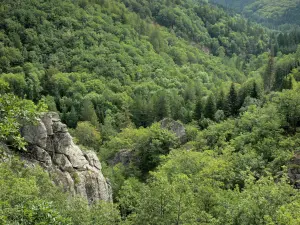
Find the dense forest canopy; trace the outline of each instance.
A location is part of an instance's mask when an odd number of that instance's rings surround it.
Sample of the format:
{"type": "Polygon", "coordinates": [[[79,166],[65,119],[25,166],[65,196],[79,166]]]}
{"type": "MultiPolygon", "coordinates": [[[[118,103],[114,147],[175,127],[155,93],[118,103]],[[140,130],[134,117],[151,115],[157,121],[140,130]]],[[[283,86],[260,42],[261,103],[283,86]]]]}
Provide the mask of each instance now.
{"type": "Polygon", "coordinates": [[[290,24],[299,25],[300,23],[299,9],[300,5],[300,0],[283,0],[279,1],[265,0],[210,0],[213,2],[217,3],[226,7],[234,9],[255,20],[261,22],[271,25],[277,25],[290,24]]]}
{"type": "Polygon", "coordinates": [[[214,1],[227,7],[202,0],[150,0],[51,0],[47,1],[35,0],[14,1],[2,0],[0,7],[0,152],[2,157],[8,148],[16,152],[26,150],[26,144],[19,131],[24,124],[34,124],[39,113],[49,110],[58,112],[78,144],[97,153],[101,161],[105,175],[110,179],[113,191],[114,203],[99,202],[91,206],[82,198],[69,196],[53,185],[48,175],[40,168],[27,168],[18,158],[0,163],[0,223],[7,224],[234,224],[270,224],[295,225],[300,223],[300,198],[296,181],[287,176],[299,167],[292,159],[299,149],[300,105],[300,32],[297,28],[299,7],[298,1],[214,1]],[[175,126],[182,130],[184,138],[171,130],[175,126]],[[243,13],[239,15],[225,7],[233,8],[243,13]]]}

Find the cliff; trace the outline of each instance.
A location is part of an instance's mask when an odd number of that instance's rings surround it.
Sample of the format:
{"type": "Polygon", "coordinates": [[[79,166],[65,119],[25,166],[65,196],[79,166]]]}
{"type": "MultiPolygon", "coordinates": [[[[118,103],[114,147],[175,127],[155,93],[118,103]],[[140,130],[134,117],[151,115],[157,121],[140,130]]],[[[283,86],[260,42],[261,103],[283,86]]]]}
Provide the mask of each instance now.
{"type": "Polygon", "coordinates": [[[39,164],[49,172],[54,182],[58,185],[62,186],[64,190],[69,192],[73,195],[77,194],[86,198],[91,203],[98,200],[112,201],[112,196],[110,184],[103,175],[101,169],[101,164],[96,154],[92,151],[83,151],[76,145],[74,143],[71,136],[68,131],[66,125],[61,122],[57,113],[46,113],[39,119],[37,125],[26,125],[21,130],[22,135],[28,143],[27,152],[21,154],[21,158],[26,161],[26,163],[34,165],[39,164]]]}

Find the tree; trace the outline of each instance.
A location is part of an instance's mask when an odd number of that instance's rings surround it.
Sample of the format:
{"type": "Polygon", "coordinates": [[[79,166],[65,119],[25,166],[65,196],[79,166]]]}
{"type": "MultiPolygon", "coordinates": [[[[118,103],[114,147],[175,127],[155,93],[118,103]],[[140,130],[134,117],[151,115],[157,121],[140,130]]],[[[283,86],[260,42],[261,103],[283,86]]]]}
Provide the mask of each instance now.
{"type": "Polygon", "coordinates": [[[66,113],[65,117],[66,123],[68,126],[68,127],[73,128],[75,128],[77,124],[78,120],[78,115],[77,111],[76,111],[74,106],[72,104],[71,111],[67,113],[66,113]]]}
{"type": "Polygon", "coordinates": [[[158,53],[164,50],[164,39],[163,39],[159,29],[158,27],[154,27],[154,28],[150,36],[150,41],[153,46],[154,50],[158,53]]]}
{"type": "Polygon", "coordinates": [[[120,215],[118,208],[118,206],[112,203],[108,202],[100,201],[91,207],[91,219],[90,224],[101,224],[105,225],[118,224],[120,221],[121,220],[120,215]]]}
{"type": "Polygon", "coordinates": [[[160,94],[159,95],[156,104],[156,111],[157,119],[158,121],[171,116],[171,110],[169,101],[168,97],[166,93],[162,93],[160,94]]]}
{"type": "Polygon", "coordinates": [[[88,121],[83,121],[85,122],[79,122],[77,125],[76,129],[74,130],[74,134],[77,139],[78,139],[79,143],[80,144],[84,145],[84,146],[93,148],[93,149],[98,151],[101,144],[101,140],[102,140],[100,132],[88,121]]]}
{"type": "Polygon", "coordinates": [[[299,66],[300,62],[300,45],[298,45],[297,50],[295,56],[296,60],[299,66]]]}
{"type": "Polygon", "coordinates": [[[292,74],[290,74],[290,75],[284,78],[282,88],[285,89],[293,89],[293,81],[294,79],[292,74]]]}
{"type": "Polygon", "coordinates": [[[24,74],[16,74],[11,73],[7,74],[1,74],[1,77],[5,82],[9,84],[9,88],[13,93],[19,97],[24,97],[25,92],[26,88],[26,83],[24,74]]]}
{"type": "Polygon", "coordinates": [[[199,99],[196,103],[195,109],[194,112],[194,118],[195,120],[199,120],[201,119],[203,114],[203,110],[202,101],[200,100],[199,99]]]}
{"type": "Polygon", "coordinates": [[[296,132],[296,128],[300,121],[300,95],[298,91],[299,90],[284,90],[275,100],[276,104],[277,102],[277,107],[279,111],[284,117],[289,125],[292,129],[293,132],[296,132]]]}
{"type": "Polygon", "coordinates": [[[232,83],[230,89],[229,93],[227,98],[226,109],[227,116],[233,116],[237,115],[238,111],[238,99],[237,94],[234,83],[232,83]]]}
{"type": "Polygon", "coordinates": [[[269,54],[269,58],[268,63],[266,69],[263,74],[264,88],[265,92],[268,93],[271,91],[274,85],[275,81],[275,62],[273,53],[272,52],[269,54]]]}
{"type": "Polygon", "coordinates": [[[6,94],[2,95],[0,93],[0,104],[1,108],[0,113],[0,141],[6,142],[16,148],[24,150],[26,144],[24,138],[22,138],[20,134],[20,130],[23,125],[27,123],[35,123],[39,113],[46,111],[46,106],[42,101],[36,106],[32,101],[28,100],[23,100],[15,96],[10,94],[6,94]]]}
{"type": "Polygon", "coordinates": [[[209,119],[214,120],[214,116],[216,112],[216,106],[215,99],[213,95],[214,94],[210,94],[206,102],[206,104],[204,110],[204,116],[209,119]]]}
{"type": "Polygon", "coordinates": [[[217,103],[217,109],[221,110],[225,110],[226,101],[225,99],[225,95],[223,89],[222,89],[219,94],[218,96],[217,103]]]}
{"type": "Polygon", "coordinates": [[[89,100],[88,99],[84,99],[81,108],[80,119],[83,121],[90,121],[92,125],[93,125],[97,128],[99,128],[99,124],[98,120],[94,107],[93,103],[89,100]]]}
{"type": "Polygon", "coordinates": [[[253,85],[253,87],[250,93],[250,97],[253,98],[254,98],[258,99],[259,97],[259,92],[258,87],[256,82],[254,80],[253,85]]]}

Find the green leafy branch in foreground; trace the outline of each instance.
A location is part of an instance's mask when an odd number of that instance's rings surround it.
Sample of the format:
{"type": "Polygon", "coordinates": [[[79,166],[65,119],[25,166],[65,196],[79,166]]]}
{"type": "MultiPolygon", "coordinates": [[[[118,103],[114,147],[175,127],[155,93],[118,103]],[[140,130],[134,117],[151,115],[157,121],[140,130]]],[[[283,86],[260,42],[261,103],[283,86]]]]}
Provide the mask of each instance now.
{"type": "Polygon", "coordinates": [[[42,101],[35,105],[32,101],[28,100],[21,99],[13,95],[9,94],[5,94],[0,96],[0,141],[5,142],[15,148],[25,150],[25,146],[26,144],[24,140],[20,134],[20,127],[24,124],[29,123],[33,123],[41,112],[46,112],[46,105],[42,101]]]}

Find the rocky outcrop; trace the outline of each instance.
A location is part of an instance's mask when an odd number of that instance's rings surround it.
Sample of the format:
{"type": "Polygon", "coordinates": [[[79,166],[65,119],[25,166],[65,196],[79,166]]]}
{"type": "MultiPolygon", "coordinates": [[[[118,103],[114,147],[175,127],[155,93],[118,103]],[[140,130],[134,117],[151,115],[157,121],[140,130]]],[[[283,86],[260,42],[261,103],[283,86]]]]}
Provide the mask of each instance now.
{"type": "Polygon", "coordinates": [[[74,143],[71,136],[68,131],[66,125],[61,122],[57,113],[46,113],[38,120],[36,125],[27,125],[22,128],[21,133],[22,135],[28,143],[28,151],[21,156],[26,162],[35,164],[38,163],[49,172],[55,183],[62,186],[67,191],[74,195],[78,194],[86,198],[91,203],[98,200],[112,201],[112,197],[111,188],[108,181],[106,180],[101,171],[101,164],[96,154],[92,151],[83,151],[76,145],[74,143]]]}
{"type": "Polygon", "coordinates": [[[113,159],[112,158],[109,162],[110,165],[115,165],[119,163],[123,164],[125,166],[129,166],[131,162],[132,163],[135,163],[137,161],[137,157],[135,156],[133,151],[129,149],[123,149],[116,153],[116,154],[113,159]]]}
{"type": "Polygon", "coordinates": [[[288,166],[288,175],[292,184],[293,184],[296,189],[300,189],[300,152],[296,152],[290,162],[288,166]]]}
{"type": "Polygon", "coordinates": [[[160,122],[162,128],[165,129],[166,129],[176,134],[176,138],[177,136],[181,144],[183,144],[187,142],[187,137],[185,127],[179,122],[169,118],[166,118],[161,121],[160,122]]]}

